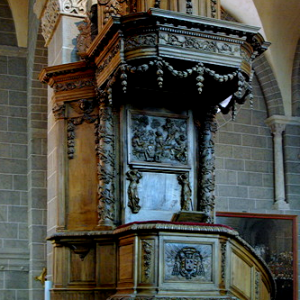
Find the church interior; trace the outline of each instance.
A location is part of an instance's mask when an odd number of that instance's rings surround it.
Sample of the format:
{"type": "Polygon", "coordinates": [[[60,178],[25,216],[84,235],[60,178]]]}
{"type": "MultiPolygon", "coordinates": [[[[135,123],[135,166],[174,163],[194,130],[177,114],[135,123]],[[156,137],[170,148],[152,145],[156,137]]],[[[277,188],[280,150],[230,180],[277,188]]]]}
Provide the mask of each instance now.
{"type": "Polygon", "coordinates": [[[296,0],[98,0],[0,0],[0,286],[0,300],[298,300],[300,282],[298,274],[300,189],[300,2],[296,0]]]}

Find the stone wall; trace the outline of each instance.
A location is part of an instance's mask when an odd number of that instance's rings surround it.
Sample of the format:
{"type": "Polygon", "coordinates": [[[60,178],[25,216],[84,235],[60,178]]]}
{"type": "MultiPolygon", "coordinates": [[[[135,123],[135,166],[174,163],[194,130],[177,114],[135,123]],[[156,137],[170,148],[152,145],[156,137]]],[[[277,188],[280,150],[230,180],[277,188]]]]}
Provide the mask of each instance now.
{"type": "Polygon", "coordinates": [[[215,138],[216,144],[216,207],[217,211],[249,211],[267,209],[272,209],[274,196],[273,181],[273,161],[272,138],[270,130],[264,122],[267,117],[266,107],[263,96],[256,78],[255,77],[253,82],[254,94],[254,99],[253,108],[250,107],[249,101],[242,106],[237,107],[237,114],[235,122],[231,120],[231,115],[225,115],[219,114],[217,118],[218,126],[218,131],[215,138]]]}
{"type": "Polygon", "coordinates": [[[27,299],[28,293],[28,274],[29,266],[27,210],[27,145],[28,141],[27,134],[27,122],[26,51],[17,47],[17,41],[14,28],[14,24],[8,4],[5,0],[1,0],[0,3],[0,299],[27,299]]]}

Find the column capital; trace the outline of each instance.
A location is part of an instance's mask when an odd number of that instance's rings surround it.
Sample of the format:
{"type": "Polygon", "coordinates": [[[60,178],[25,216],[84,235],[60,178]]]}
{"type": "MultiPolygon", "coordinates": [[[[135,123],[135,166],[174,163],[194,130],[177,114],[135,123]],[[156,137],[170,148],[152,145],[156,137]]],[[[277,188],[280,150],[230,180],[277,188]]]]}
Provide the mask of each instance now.
{"type": "Polygon", "coordinates": [[[81,17],[83,18],[87,16],[87,0],[36,0],[34,6],[34,10],[37,16],[41,21],[42,34],[45,40],[47,46],[51,39],[61,15],[65,15],[77,17],[81,17]]]}

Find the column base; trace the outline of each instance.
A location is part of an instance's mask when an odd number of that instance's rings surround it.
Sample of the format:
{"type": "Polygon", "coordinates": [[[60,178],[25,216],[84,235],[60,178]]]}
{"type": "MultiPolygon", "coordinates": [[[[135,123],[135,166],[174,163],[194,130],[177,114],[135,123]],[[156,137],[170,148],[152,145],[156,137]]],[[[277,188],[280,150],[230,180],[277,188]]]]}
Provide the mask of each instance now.
{"type": "Polygon", "coordinates": [[[284,200],[279,200],[275,202],[273,206],[273,209],[278,210],[290,210],[290,205],[284,200]]]}

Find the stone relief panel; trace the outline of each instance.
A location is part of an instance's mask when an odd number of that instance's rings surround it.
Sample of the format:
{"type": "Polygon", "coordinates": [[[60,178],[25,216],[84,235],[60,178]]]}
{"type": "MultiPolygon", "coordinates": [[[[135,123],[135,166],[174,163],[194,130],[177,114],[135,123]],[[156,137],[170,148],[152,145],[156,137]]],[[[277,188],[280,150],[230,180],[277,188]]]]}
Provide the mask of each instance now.
{"type": "Polygon", "coordinates": [[[201,244],[179,243],[165,243],[164,248],[164,259],[165,263],[164,270],[164,280],[167,282],[212,282],[212,244],[201,244]]]}
{"type": "Polygon", "coordinates": [[[184,165],[188,165],[188,137],[187,133],[188,129],[187,118],[179,118],[154,115],[137,113],[133,112],[129,114],[129,150],[130,162],[147,162],[161,164],[184,165]]]}

